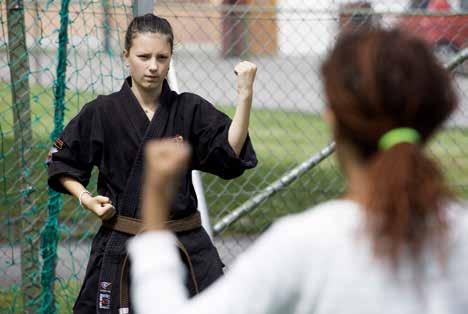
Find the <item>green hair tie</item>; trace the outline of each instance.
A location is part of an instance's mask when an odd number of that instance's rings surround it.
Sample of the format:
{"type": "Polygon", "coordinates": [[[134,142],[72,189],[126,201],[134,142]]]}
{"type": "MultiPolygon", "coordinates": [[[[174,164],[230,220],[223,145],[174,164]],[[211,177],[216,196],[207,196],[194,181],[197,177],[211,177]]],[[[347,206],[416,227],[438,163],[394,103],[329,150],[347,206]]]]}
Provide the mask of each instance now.
{"type": "Polygon", "coordinates": [[[397,144],[405,142],[410,143],[415,143],[419,142],[420,138],[419,133],[415,129],[409,128],[396,128],[389,131],[382,135],[378,142],[378,146],[380,150],[386,150],[397,144]]]}

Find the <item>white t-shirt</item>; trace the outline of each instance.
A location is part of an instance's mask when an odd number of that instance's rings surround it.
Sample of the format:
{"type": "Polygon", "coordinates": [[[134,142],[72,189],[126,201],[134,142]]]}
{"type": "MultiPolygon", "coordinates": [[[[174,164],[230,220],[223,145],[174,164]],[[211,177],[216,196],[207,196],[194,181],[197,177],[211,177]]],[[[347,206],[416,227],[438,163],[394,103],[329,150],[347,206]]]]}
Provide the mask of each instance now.
{"type": "Polygon", "coordinates": [[[243,254],[235,262],[226,274],[201,294],[189,300],[184,285],[184,272],[175,243],[175,237],[169,232],[148,232],[135,237],[129,244],[129,252],[132,262],[132,301],[137,313],[149,314],[153,313],[166,314],[190,313],[197,314],[231,314],[342,313],[393,313],[397,314],[468,313],[468,212],[462,209],[451,209],[450,254],[446,268],[442,268],[435,257],[428,252],[424,258],[425,272],[423,281],[417,290],[411,263],[402,256],[400,271],[396,274],[386,265],[373,257],[369,242],[362,231],[363,217],[358,205],[352,201],[337,200],[325,203],[302,213],[286,217],[278,221],[243,254]]]}

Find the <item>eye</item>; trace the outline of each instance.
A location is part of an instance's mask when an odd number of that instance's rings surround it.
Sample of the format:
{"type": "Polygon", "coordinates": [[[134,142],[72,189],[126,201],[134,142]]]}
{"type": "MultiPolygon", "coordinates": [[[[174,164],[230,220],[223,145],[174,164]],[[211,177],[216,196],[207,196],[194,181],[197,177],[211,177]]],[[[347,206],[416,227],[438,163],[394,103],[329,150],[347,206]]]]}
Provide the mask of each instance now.
{"type": "Polygon", "coordinates": [[[167,60],[169,57],[170,56],[164,55],[159,55],[158,58],[160,60],[167,60]]]}
{"type": "Polygon", "coordinates": [[[138,59],[139,58],[143,60],[146,60],[150,58],[150,56],[148,55],[138,55],[138,59]]]}

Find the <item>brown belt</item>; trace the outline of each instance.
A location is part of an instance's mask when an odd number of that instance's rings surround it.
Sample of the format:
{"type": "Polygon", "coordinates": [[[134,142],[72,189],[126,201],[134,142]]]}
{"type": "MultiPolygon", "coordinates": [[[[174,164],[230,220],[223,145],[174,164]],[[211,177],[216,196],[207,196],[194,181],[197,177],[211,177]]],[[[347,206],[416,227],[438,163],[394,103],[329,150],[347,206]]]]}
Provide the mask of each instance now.
{"type": "MultiPolygon", "coordinates": [[[[120,215],[117,215],[109,220],[103,221],[103,226],[124,233],[135,235],[143,231],[143,220],[120,215]]],[[[202,226],[200,213],[197,210],[197,212],[187,217],[180,219],[167,221],[166,226],[174,232],[178,232],[189,231],[202,226]]],[[[120,281],[120,306],[119,313],[128,313],[129,309],[128,274],[128,256],[126,255],[123,263],[120,281]]],[[[189,253],[181,242],[177,239],[177,246],[185,256],[187,260],[190,274],[197,294],[199,293],[198,284],[197,282],[189,253]]]]}
{"type": "MultiPolygon", "coordinates": [[[[108,228],[114,230],[128,234],[135,235],[141,233],[143,230],[143,221],[140,219],[119,215],[117,215],[109,220],[103,221],[103,226],[108,228]]],[[[174,232],[178,232],[189,231],[199,227],[201,227],[201,219],[199,211],[187,217],[175,220],[170,220],[166,222],[166,226],[174,232]]]]}

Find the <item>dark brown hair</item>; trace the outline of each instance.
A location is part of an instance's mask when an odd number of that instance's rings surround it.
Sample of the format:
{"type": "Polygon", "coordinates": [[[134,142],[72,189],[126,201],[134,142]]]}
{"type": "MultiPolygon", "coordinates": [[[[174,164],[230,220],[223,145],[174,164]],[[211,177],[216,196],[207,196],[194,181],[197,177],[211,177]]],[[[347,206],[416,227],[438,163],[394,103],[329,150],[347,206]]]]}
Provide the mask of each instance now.
{"type": "Polygon", "coordinates": [[[371,238],[375,254],[398,266],[398,258],[404,249],[409,249],[414,259],[418,260],[425,245],[431,245],[438,249],[444,248],[447,225],[444,217],[446,204],[452,196],[445,184],[441,172],[435,163],[424,154],[423,146],[454,110],[456,106],[456,98],[449,73],[440,65],[429,48],[423,41],[398,30],[367,29],[341,35],[322,68],[328,105],[336,117],[335,137],[338,144],[341,140],[350,143],[369,170],[370,186],[365,204],[367,231],[371,238]],[[378,150],[378,140],[389,130],[401,127],[413,128],[419,132],[421,139],[419,143],[400,143],[384,151],[378,150]]]}
{"type": "Polygon", "coordinates": [[[132,46],[133,40],[138,34],[143,33],[157,33],[161,34],[166,35],[171,48],[171,54],[173,50],[174,41],[174,37],[171,25],[165,18],[162,18],[151,13],[149,13],[142,16],[138,16],[133,19],[129,25],[126,32],[125,41],[125,48],[128,52],[132,46]]]}

